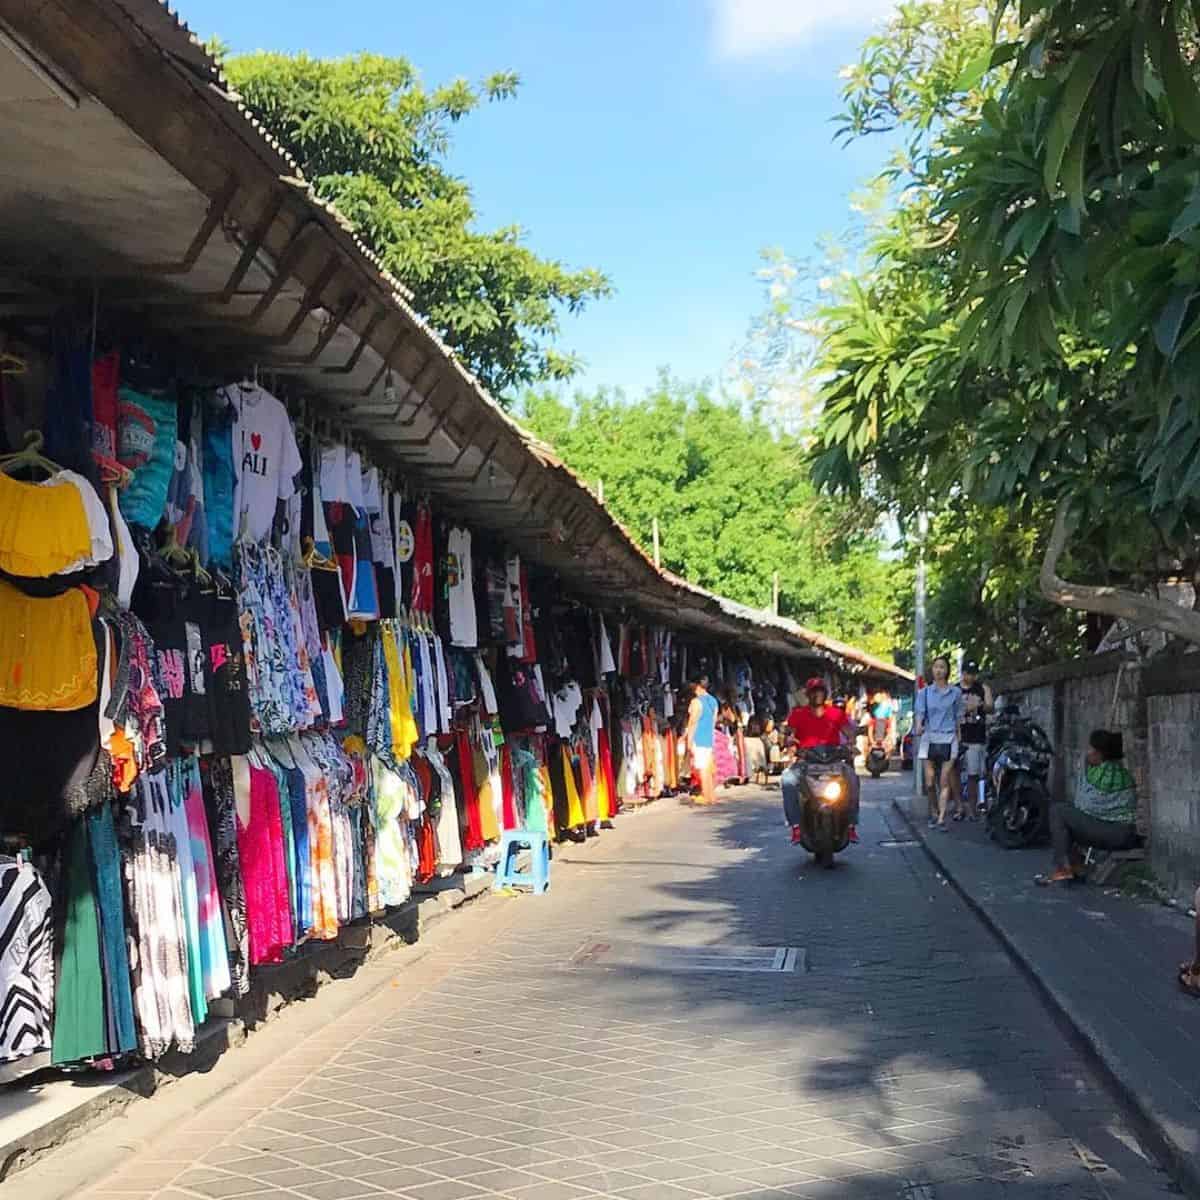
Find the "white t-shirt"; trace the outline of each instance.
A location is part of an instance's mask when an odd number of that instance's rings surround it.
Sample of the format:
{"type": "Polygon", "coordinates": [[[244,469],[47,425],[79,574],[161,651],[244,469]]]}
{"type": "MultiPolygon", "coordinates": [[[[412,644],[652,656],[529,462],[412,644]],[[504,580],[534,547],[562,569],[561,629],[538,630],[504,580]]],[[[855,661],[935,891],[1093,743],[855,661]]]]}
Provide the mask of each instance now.
{"type": "Polygon", "coordinates": [[[235,526],[239,532],[254,542],[263,541],[270,533],[275,518],[277,501],[290,499],[295,493],[295,479],[303,465],[289,416],[283,403],[261,387],[235,385],[222,390],[221,397],[232,404],[235,414],[233,441],[235,473],[235,526]]]}
{"type": "Polygon", "coordinates": [[[362,485],[365,511],[369,513],[380,513],[383,509],[383,505],[381,483],[378,468],[371,467],[364,470],[362,476],[362,485]]]}
{"type": "Polygon", "coordinates": [[[495,715],[499,712],[496,694],[490,672],[482,654],[476,653],[475,658],[482,702],[484,711],[490,715],[495,715]]]}
{"type": "Polygon", "coordinates": [[[347,450],[346,461],[346,473],[347,499],[355,509],[361,512],[367,510],[361,456],[357,451],[347,450]]]}
{"type": "Polygon", "coordinates": [[[603,614],[600,614],[598,624],[598,670],[601,676],[615,673],[617,668],[614,660],[610,641],[603,614]]]}
{"type": "Polygon", "coordinates": [[[559,692],[552,697],[552,705],[556,732],[560,739],[569,739],[571,735],[583,702],[582,692],[577,682],[569,680],[559,692]]]}
{"type": "Polygon", "coordinates": [[[448,537],[448,553],[449,567],[447,573],[451,644],[463,648],[474,649],[478,645],[474,590],[471,542],[471,532],[456,526],[450,530],[448,537]]]}
{"type": "Polygon", "coordinates": [[[323,501],[329,503],[347,503],[350,497],[347,484],[346,451],[345,445],[323,446],[321,453],[320,485],[323,501]]]}

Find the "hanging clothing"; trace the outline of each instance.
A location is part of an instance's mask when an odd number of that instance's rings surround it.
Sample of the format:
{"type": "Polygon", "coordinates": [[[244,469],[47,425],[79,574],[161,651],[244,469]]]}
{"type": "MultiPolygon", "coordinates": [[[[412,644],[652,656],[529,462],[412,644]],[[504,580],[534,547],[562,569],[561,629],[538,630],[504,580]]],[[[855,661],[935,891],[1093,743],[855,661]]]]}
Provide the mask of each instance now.
{"type": "Polygon", "coordinates": [[[0,472],[0,570],[14,577],[42,578],[73,573],[108,560],[113,552],[106,511],[90,482],[72,471],[61,471],[44,481],[33,483],[20,481],[0,472]]]}
{"type": "Polygon", "coordinates": [[[246,799],[238,804],[238,842],[246,893],[251,965],[282,961],[284,949],[292,944],[293,939],[278,787],[271,772],[246,760],[234,764],[235,796],[241,791],[246,799]],[[242,817],[247,808],[249,817],[242,817]]]}
{"type": "Polygon", "coordinates": [[[159,1058],[174,1044],[184,1053],[193,1050],[195,1027],[189,1000],[187,952],[177,842],[166,826],[167,791],[162,772],[154,776],[140,776],[124,813],[124,865],[129,909],[134,917],[134,934],[131,940],[131,964],[139,1047],[144,1058],[159,1058]]]}
{"type": "Polygon", "coordinates": [[[245,893],[238,851],[236,812],[230,761],[223,757],[206,757],[201,760],[202,789],[214,861],[232,986],[237,995],[244,996],[249,992],[249,939],[245,893]]]}
{"type": "Polygon", "coordinates": [[[111,806],[105,803],[86,816],[87,838],[100,933],[101,957],[105,987],[105,1007],[108,1049],[110,1053],[124,1053],[136,1050],[137,1044],[127,940],[120,857],[111,806]]]}
{"type": "Polygon", "coordinates": [[[97,652],[92,629],[92,610],[87,593],[75,587],[60,595],[45,598],[28,596],[9,583],[0,580],[0,705],[15,709],[64,712],[82,708],[96,701],[98,672],[97,652]]]}
{"type": "Polygon", "coordinates": [[[337,886],[333,839],[333,827],[328,780],[323,770],[308,753],[308,743],[303,739],[290,739],[289,745],[304,776],[308,825],[309,869],[312,880],[312,936],[322,940],[333,940],[338,934],[337,886]]]}
{"type": "Polygon", "coordinates": [[[30,1071],[48,1065],[52,1034],[54,999],[53,924],[50,894],[40,873],[32,865],[5,858],[0,861],[0,1064],[26,1059],[30,1071]]]}
{"type": "Polygon", "coordinates": [[[432,614],[434,602],[434,557],[432,516],[428,506],[422,502],[416,509],[413,531],[411,610],[416,613],[432,614]]]}
{"type": "Polygon", "coordinates": [[[472,556],[472,536],[469,530],[455,526],[448,533],[445,585],[448,599],[450,639],[453,645],[469,649],[477,648],[478,640],[472,556]]]}
{"type": "Polygon", "coordinates": [[[406,769],[404,775],[391,771],[379,759],[373,759],[372,764],[378,819],[376,854],[381,903],[388,906],[400,905],[408,899],[411,893],[414,873],[410,845],[409,825],[414,813],[419,817],[420,805],[411,771],[406,769]]]}
{"type": "Polygon", "coordinates": [[[130,481],[120,494],[120,507],[129,524],[151,530],[157,526],[165,511],[167,495],[174,468],[177,433],[177,406],[173,394],[157,395],[122,386],[119,390],[118,434],[117,452],[120,463],[132,473],[130,481]]]}
{"type": "Polygon", "coordinates": [[[430,737],[425,744],[425,757],[438,783],[439,802],[436,827],[437,861],[440,873],[447,874],[456,869],[464,859],[459,813],[453,778],[439,749],[436,738],[430,737]]]}
{"type": "Polygon", "coordinates": [[[56,979],[52,1057],[56,1065],[105,1056],[107,1045],[99,923],[89,860],[86,827],[81,820],[75,824],[68,835],[63,867],[63,914],[56,979]]]}

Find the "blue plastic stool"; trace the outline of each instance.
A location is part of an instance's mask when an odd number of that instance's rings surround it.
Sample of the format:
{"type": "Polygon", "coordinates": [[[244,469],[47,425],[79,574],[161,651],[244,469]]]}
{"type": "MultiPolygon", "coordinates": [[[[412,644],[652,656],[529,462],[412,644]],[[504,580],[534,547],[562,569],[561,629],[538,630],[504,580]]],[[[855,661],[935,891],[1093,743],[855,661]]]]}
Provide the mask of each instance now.
{"type": "Polygon", "coordinates": [[[530,887],[535,895],[541,894],[548,890],[550,870],[550,848],[547,833],[527,830],[504,831],[501,841],[499,862],[496,867],[494,891],[510,887],[530,887]],[[529,849],[532,861],[530,874],[522,873],[517,868],[517,859],[522,849],[529,849]]]}

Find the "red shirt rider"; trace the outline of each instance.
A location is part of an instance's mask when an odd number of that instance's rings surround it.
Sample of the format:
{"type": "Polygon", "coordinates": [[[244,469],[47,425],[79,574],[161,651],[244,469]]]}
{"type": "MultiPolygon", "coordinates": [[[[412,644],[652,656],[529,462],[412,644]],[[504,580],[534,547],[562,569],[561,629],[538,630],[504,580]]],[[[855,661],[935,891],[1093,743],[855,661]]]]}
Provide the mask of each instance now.
{"type": "MultiPolygon", "coordinates": [[[[840,746],[843,742],[843,732],[848,722],[846,712],[826,701],[819,712],[810,704],[794,708],[787,718],[786,724],[792,733],[796,744],[801,750],[823,746],[840,746]]],[[[819,689],[823,696],[827,694],[824,682],[815,678],[808,681],[806,689],[810,696],[819,689]]]]}

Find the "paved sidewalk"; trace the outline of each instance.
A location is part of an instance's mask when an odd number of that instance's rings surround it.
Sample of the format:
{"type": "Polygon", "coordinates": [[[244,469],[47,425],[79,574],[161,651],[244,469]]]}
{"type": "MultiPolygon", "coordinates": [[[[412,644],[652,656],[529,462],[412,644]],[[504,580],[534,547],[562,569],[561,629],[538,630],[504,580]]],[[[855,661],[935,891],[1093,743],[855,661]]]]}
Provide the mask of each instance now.
{"type": "MultiPolygon", "coordinates": [[[[863,840],[834,872],[816,869],[786,843],[777,793],[743,788],[716,810],[664,808],[628,822],[588,851],[562,849],[547,897],[495,898],[453,922],[454,931],[372,997],[284,1049],[275,1060],[131,1155],[125,1165],[74,1194],[92,1200],[348,1200],[397,1196],[413,1200],[595,1200],[700,1200],[704,1197],[815,1200],[1164,1200],[1171,1188],[1102,1083],[1060,1033],[1031,986],[953,890],[942,886],[922,850],[905,841],[884,784],[866,786],[863,840]],[[746,966],[753,947],[795,948],[796,971],[714,970],[714,959],[738,950],[746,966]],[[701,970],[683,970],[688,954],[704,957],[701,970]]],[[[12,1183],[22,1200],[43,1200],[36,1168],[12,1183]]]]}
{"type": "MultiPolygon", "coordinates": [[[[1045,889],[1033,886],[1033,876],[1050,868],[1049,848],[1006,852],[988,840],[981,824],[953,824],[948,832],[928,830],[923,820],[912,819],[910,825],[944,873],[992,927],[1102,1061],[1128,1099],[1165,1144],[1178,1172],[1196,1193],[1200,1193],[1200,1004],[1179,992],[1174,979],[1178,964],[1191,956],[1193,924],[1184,914],[1155,903],[1126,898],[1110,890],[1085,886],[1045,889]]],[[[908,815],[926,810],[908,794],[897,798],[897,805],[908,815]]]]}

